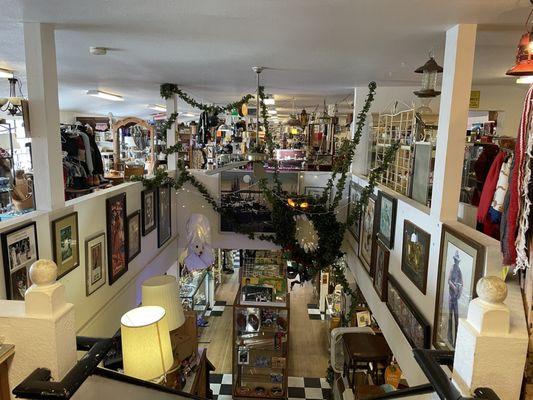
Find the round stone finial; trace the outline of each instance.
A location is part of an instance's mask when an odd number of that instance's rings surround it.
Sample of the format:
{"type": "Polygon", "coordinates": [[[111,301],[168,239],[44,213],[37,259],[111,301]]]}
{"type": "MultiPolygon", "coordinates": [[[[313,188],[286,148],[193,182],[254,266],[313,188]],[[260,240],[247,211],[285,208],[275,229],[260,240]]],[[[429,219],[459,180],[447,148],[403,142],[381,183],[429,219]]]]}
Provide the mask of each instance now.
{"type": "Polygon", "coordinates": [[[38,286],[42,286],[49,285],[55,283],[57,276],[57,266],[55,262],[51,260],[42,259],[33,263],[30,268],[29,272],[31,281],[38,286]]]}
{"type": "Polygon", "coordinates": [[[500,278],[496,276],[486,276],[479,280],[476,286],[476,291],[479,297],[483,300],[489,303],[496,304],[503,303],[507,296],[508,292],[507,286],[504,281],[500,278]]]}

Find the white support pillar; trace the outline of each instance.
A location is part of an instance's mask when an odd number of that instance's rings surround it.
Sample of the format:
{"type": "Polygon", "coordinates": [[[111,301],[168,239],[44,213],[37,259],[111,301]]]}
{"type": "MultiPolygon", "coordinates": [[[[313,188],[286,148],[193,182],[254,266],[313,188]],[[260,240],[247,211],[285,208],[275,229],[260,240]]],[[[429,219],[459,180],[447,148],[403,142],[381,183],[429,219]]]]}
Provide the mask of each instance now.
{"type": "MultiPolygon", "coordinates": [[[[362,175],[366,175],[368,172],[368,156],[371,131],[370,127],[371,121],[371,116],[370,112],[367,116],[367,120],[362,132],[359,144],[356,148],[352,162],[352,173],[362,175]]],[[[368,87],[354,87],[353,112],[353,121],[351,127],[351,138],[353,139],[355,133],[358,116],[364,105],[366,97],[368,93],[368,87]]]]}
{"type": "MultiPolygon", "coordinates": [[[[168,118],[174,113],[178,111],[177,104],[177,96],[174,94],[172,97],[166,100],[166,113],[168,118]]],[[[176,123],[171,126],[167,131],[167,148],[176,144],[176,135],[177,119],[176,123]]],[[[174,153],[167,156],[167,165],[168,171],[174,171],[176,170],[178,154],[174,153]]]]}
{"type": "Polygon", "coordinates": [[[32,155],[33,159],[36,208],[40,210],[53,210],[65,206],[60,136],[59,129],[60,121],[58,99],[58,85],[54,29],[54,25],[30,22],[24,22],[24,31],[26,68],[32,143],[32,155]]]}
{"type": "Polygon", "coordinates": [[[458,208],[467,124],[469,101],[471,88],[477,24],[461,24],[449,29],[446,33],[446,45],[445,50],[441,100],[440,105],[434,172],[431,213],[441,221],[457,219],[458,208]]]}

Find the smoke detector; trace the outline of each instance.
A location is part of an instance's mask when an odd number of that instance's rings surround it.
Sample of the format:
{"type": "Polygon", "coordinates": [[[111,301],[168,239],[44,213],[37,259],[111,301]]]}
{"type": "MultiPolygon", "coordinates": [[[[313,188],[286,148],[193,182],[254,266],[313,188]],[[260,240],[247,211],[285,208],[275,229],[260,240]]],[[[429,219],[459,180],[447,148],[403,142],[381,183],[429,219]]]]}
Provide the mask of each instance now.
{"type": "Polygon", "coordinates": [[[106,55],[108,49],[105,47],[95,47],[91,46],[89,49],[90,54],[93,55],[106,55]]]}

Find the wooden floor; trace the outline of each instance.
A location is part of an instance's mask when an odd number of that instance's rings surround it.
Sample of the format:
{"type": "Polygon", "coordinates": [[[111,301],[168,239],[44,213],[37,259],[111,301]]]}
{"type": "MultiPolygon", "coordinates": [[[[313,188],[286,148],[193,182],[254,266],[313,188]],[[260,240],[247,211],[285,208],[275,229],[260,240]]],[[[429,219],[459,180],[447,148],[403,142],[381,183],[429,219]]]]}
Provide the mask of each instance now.
{"type": "MultiPolygon", "coordinates": [[[[307,311],[307,304],[317,302],[313,295],[312,285],[308,283],[302,287],[296,284],[290,296],[291,312],[289,355],[289,376],[300,377],[325,377],[329,357],[327,343],[328,322],[318,320],[310,320],[307,311]]],[[[216,368],[216,373],[232,373],[232,326],[233,304],[238,287],[238,272],[225,276],[226,281],[217,290],[215,297],[217,301],[226,301],[227,305],[222,317],[209,317],[209,327],[202,329],[199,346],[207,348],[207,356],[216,368]]]]}

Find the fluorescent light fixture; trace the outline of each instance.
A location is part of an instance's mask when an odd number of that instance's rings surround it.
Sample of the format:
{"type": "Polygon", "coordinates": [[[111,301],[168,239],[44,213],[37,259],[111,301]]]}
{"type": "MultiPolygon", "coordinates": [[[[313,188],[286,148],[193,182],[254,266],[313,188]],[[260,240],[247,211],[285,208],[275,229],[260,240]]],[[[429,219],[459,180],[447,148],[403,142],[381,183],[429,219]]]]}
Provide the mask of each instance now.
{"type": "Polygon", "coordinates": [[[533,84],[533,75],[528,75],[530,76],[524,76],[517,79],[516,82],[518,84],[533,84]]]}
{"type": "Polygon", "coordinates": [[[184,117],[194,117],[197,115],[195,114],[190,112],[186,112],[181,115],[184,117]]]}
{"type": "Polygon", "coordinates": [[[275,105],[275,100],[273,96],[274,95],[267,95],[264,100],[264,104],[267,105],[275,105]]]}
{"type": "Polygon", "coordinates": [[[6,69],[0,68],[0,78],[13,78],[13,72],[11,71],[6,69]]]}
{"type": "Polygon", "coordinates": [[[151,104],[147,106],[147,108],[158,112],[164,112],[166,111],[166,107],[163,105],[155,104],[151,104]]]}
{"type": "Polygon", "coordinates": [[[277,113],[278,112],[274,109],[270,109],[269,111],[268,109],[268,114],[272,115],[276,115],[277,113]]]}
{"type": "Polygon", "coordinates": [[[102,91],[98,90],[87,90],[86,94],[92,96],[112,101],[124,101],[124,99],[122,96],[102,91]]]}

